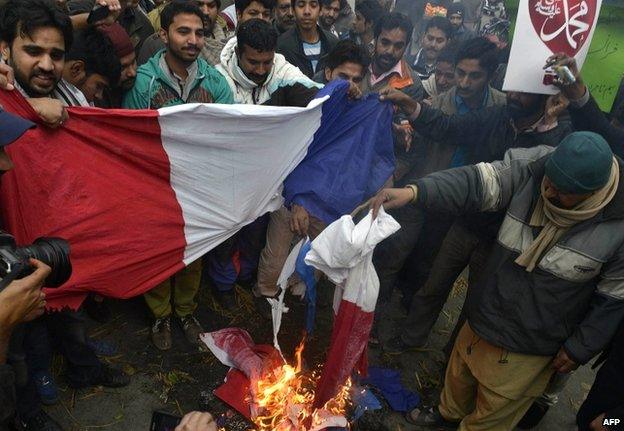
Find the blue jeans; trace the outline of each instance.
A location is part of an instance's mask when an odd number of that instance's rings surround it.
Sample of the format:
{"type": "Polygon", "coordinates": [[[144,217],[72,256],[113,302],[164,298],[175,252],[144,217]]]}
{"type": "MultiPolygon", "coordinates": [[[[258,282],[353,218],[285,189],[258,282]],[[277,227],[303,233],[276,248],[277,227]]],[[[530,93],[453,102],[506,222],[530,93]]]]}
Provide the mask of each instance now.
{"type": "Polygon", "coordinates": [[[232,290],[237,280],[251,281],[255,279],[260,255],[266,240],[266,230],[268,223],[268,215],[264,215],[242,229],[233,236],[212,250],[206,257],[207,263],[204,268],[218,290],[224,292],[232,290]],[[236,268],[233,259],[235,251],[239,251],[240,272],[236,268]]]}

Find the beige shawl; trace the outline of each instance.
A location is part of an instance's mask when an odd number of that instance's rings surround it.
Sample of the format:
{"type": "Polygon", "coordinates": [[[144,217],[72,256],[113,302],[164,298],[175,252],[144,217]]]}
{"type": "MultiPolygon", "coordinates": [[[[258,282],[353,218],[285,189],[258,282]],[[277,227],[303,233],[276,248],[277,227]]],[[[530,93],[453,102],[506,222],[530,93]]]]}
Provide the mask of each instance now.
{"type": "Polygon", "coordinates": [[[530,227],[544,227],[531,244],[515,261],[519,265],[526,267],[526,272],[532,272],[535,267],[545,252],[551,249],[566,231],[577,223],[590,219],[599,213],[612,199],[618,189],[619,179],[619,165],[614,157],[610,178],[606,185],[594,193],[575,207],[571,209],[560,208],[544,198],[545,184],[543,180],[541,186],[541,193],[530,220],[530,227]]]}

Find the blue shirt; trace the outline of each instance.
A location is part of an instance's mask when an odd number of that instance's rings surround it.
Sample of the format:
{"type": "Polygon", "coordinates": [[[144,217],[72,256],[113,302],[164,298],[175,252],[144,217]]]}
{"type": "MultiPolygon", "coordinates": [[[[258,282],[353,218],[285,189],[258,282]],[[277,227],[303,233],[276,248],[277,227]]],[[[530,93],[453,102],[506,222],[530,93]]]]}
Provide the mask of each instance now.
{"type": "MultiPolygon", "coordinates": [[[[466,154],[466,150],[462,147],[458,147],[455,151],[452,158],[451,163],[451,168],[460,167],[465,165],[466,154]]],[[[454,99],[456,110],[458,115],[463,115],[471,111],[471,108],[467,105],[465,101],[460,95],[456,94],[454,99]]],[[[475,109],[480,109],[485,107],[489,96],[489,86],[486,86],[481,104],[475,109]]]]}

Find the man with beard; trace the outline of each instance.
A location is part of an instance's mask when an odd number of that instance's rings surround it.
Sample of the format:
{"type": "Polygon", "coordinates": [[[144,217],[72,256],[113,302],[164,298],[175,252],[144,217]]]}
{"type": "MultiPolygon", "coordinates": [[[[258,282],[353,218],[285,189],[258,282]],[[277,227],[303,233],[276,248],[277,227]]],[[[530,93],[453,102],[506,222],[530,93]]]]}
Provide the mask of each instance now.
{"type": "MultiPolygon", "coordinates": [[[[198,57],[204,42],[204,15],[195,3],[184,0],[174,0],[165,6],[161,15],[161,26],[160,35],[167,48],[154,56],[146,63],[139,67],[134,87],[124,96],[123,107],[131,109],[155,109],[187,103],[233,103],[232,93],[225,78],[204,60],[198,57]]],[[[199,344],[199,334],[204,331],[193,314],[197,306],[195,298],[199,288],[201,273],[201,260],[197,260],[186,267],[173,278],[164,282],[145,294],[144,298],[154,317],[151,333],[152,342],[159,350],[167,350],[172,347],[171,326],[171,318],[173,310],[179,320],[188,343],[199,344]],[[172,311],[172,295],[176,300],[172,311]]]]}
{"type": "Polygon", "coordinates": [[[3,36],[0,45],[2,52],[2,58],[14,71],[17,86],[24,96],[36,98],[51,97],[60,101],[66,106],[89,106],[83,94],[74,86],[62,79],[66,51],[70,48],[73,38],[71,23],[64,13],[56,9],[54,4],[41,0],[23,5],[13,1],[7,2],[2,9],[3,36]],[[34,19],[38,20],[28,29],[30,36],[19,30],[18,23],[26,22],[34,19]],[[24,6],[29,6],[33,8],[30,14],[24,6]]]}
{"type": "Polygon", "coordinates": [[[159,33],[166,49],[159,52],[138,69],[135,85],[124,97],[123,107],[131,109],[153,109],[185,103],[232,103],[232,94],[224,78],[204,60],[199,57],[204,41],[204,15],[196,4],[182,0],[174,0],[166,6],[161,15],[161,29],[159,33]]]}
{"type": "Polygon", "coordinates": [[[316,72],[324,67],[324,57],[335,45],[338,41],[337,37],[323,30],[317,23],[320,12],[320,5],[318,0],[292,0],[296,22],[296,26],[279,37],[277,51],[283,55],[288,62],[298,67],[307,77],[312,78],[316,72]]]}
{"type": "MultiPolygon", "coordinates": [[[[514,92],[506,94],[506,104],[469,111],[461,115],[447,115],[442,111],[414,101],[419,107],[420,116],[411,118],[410,123],[416,132],[425,138],[463,149],[463,164],[470,164],[501,159],[509,148],[544,145],[555,146],[572,131],[571,122],[558,118],[564,107],[557,103],[558,97],[514,92]]],[[[470,260],[479,243],[481,252],[488,248],[496,234],[495,229],[501,219],[501,214],[484,213],[472,216],[465,216],[454,223],[441,246],[439,262],[435,260],[433,265],[444,269],[435,271],[441,279],[435,281],[436,286],[443,286],[450,281],[451,286],[457,275],[453,274],[459,266],[460,273],[470,260]],[[454,240],[448,244],[449,238],[454,240]]],[[[386,315],[398,275],[410,253],[417,244],[424,220],[424,213],[413,207],[405,207],[392,214],[401,224],[402,228],[400,232],[378,246],[375,253],[374,262],[380,281],[379,303],[375,318],[376,322],[382,322],[386,315]]],[[[426,340],[428,332],[422,325],[424,335],[416,332],[392,339],[385,348],[396,353],[414,347],[412,339],[426,340]]],[[[445,295],[438,292],[431,294],[430,302],[444,301],[445,295]]],[[[476,277],[481,271],[471,271],[476,277]]]]}
{"type": "MultiPolygon", "coordinates": [[[[399,89],[417,100],[421,100],[424,95],[423,87],[420,79],[403,58],[406,49],[409,43],[413,28],[411,22],[405,15],[398,13],[392,13],[382,16],[377,22],[374,33],[374,52],[371,63],[362,84],[363,93],[377,92],[387,87],[399,89]]],[[[412,145],[413,136],[405,124],[406,120],[401,114],[397,114],[394,119],[395,141],[395,154],[397,158],[397,169],[395,175],[405,172],[414,162],[415,152],[412,145]]]]}
{"type": "MultiPolygon", "coordinates": [[[[195,0],[198,1],[198,5],[204,14],[212,20],[216,26],[220,26],[224,33],[225,34],[227,30],[227,24],[223,18],[219,16],[219,11],[221,8],[221,0],[209,0],[205,1],[199,0],[195,0]]],[[[160,14],[168,2],[163,2],[150,12],[149,12],[148,16],[153,27],[157,32],[161,27],[160,18],[160,14]]]]}
{"type": "MultiPolygon", "coordinates": [[[[63,106],[89,106],[84,95],[75,87],[62,79],[66,53],[71,47],[73,36],[71,21],[68,16],[57,8],[54,2],[47,0],[10,0],[0,8],[0,47],[3,61],[13,68],[15,77],[15,87],[31,104],[47,126],[58,127],[66,117],[63,106]]],[[[99,385],[110,387],[126,386],[130,379],[124,372],[113,369],[100,361],[88,343],[85,335],[84,320],[81,311],[65,311],[49,314],[32,322],[25,328],[23,337],[11,345],[11,355],[15,366],[28,370],[29,375],[25,382],[21,382],[18,388],[18,418],[25,430],[56,430],[61,428],[41,409],[39,396],[47,381],[46,390],[50,388],[51,376],[52,347],[59,350],[63,354],[67,367],[66,379],[71,387],[78,388],[99,385]],[[35,361],[39,370],[47,370],[47,376],[33,375],[35,361]],[[54,347],[50,342],[51,335],[56,341],[54,347]]]]}
{"type": "Polygon", "coordinates": [[[103,108],[121,108],[123,94],[131,89],[134,85],[137,73],[137,65],[136,56],[130,38],[123,28],[117,22],[109,26],[101,27],[100,30],[109,38],[113,45],[113,48],[120,62],[121,70],[119,82],[105,92],[104,99],[101,103],[96,103],[96,106],[103,108]]]}
{"type": "Polygon", "coordinates": [[[64,79],[78,88],[84,95],[90,105],[103,101],[104,93],[119,81],[121,73],[121,65],[114,51],[113,45],[108,37],[95,28],[91,27],[76,34],[72,45],[66,56],[63,74],[64,79]]]}
{"type": "MultiPolygon", "coordinates": [[[[414,409],[406,415],[406,419],[417,426],[456,427],[460,430],[511,430],[546,387],[553,373],[566,374],[586,363],[609,344],[624,316],[621,225],[624,221],[624,186],[620,184],[622,163],[612,152],[604,138],[592,132],[575,132],[563,139],[555,149],[544,147],[511,149],[502,161],[473,165],[437,173],[416,181],[403,189],[385,189],[373,201],[373,212],[382,205],[387,209],[401,207],[411,202],[417,207],[458,214],[491,211],[505,214],[482,272],[467,296],[467,320],[458,335],[446,371],[439,407],[414,409]]],[[[412,120],[417,122],[426,110],[407,97],[396,92],[386,92],[381,99],[396,102],[412,120]]]]}
{"type": "Polygon", "coordinates": [[[341,0],[320,0],[321,8],[318,21],[321,28],[337,37],[339,36],[337,31],[335,27],[335,23],[339,16],[341,8],[341,0]]]}
{"type": "Polygon", "coordinates": [[[453,29],[448,19],[436,15],[427,22],[424,33],[421,39],[421,48],[414,54],[409,52],[406,58],[411,67],[416,71],[421,79],[426,79],[433,73],[439,53],[448,45],[453,33],[453,29]]]}
{"type": "Polygon", "coordinates": [[[253,19],[240,24],[235,37],[228,42],[221,55],[221,62],[216,68],[226,79],[234,96],[234,103],[251,104],[262,104],[268,101],[274,92],[285,86],[296,86],[311,96],[308,100],[313,97],[322,86],[306,76],[296,67],[286,61],[284,56],[275,52],[278,35],[268,22],[258,19],[253,19]]]}
{"type": "Polygon", "coordinates": [[[291,0],[277,0],[274,15],[274,22],[273,20],[274,27],[278,33],[280,35],[286,32],[295,26],[295,20],[294,13],[292,5],[291,0]]]}
{"type": "MultiPolygon", "coordinates": [[[[219,4],[218,0],[196,0],[198,5],[204,16],[205,31],[204,44],[201,51],[200,57],[207,61],[211,65],[215,65],[219,63],[220,59],[220,54],[227,40],[227,36],[225,30],[226,26],[224,21],[218,14],[219,8],[219,4]]],[[[138,58],[138,65],[145,64],[150,58],[166,47],[158,31],[148,38],[141,49],[138,58]]],[[[160,14],[157,23],[160,31],[160,14]]],[[[161,10],[167,5],[165,3],[161,10]]]]}
{"type": "Polygon", "coordinates": [[[453,28],[453,33],[452,38],[454,43],[459,44],[475,37],[475,33],[467,28],[464,23],[464,20],[466,12],[464,4],[460,1],[459,2],[455,2],[449,5],[447,12],[447,17],[453,28]]]}
{"type": "MultiPolygon", "coordinates": [[[[312,241],[326,226],[326,223],[303,206],[294,203],[288,207],[285,205],[271,213],[266,235],[266,246],[262,249],[258,266],[258,278],[253,290],[256,307],[260,314],[270,320],[270,307],[264,298],[274,298],[279,290],[277,284],[278,278],[290,251],[295,237],[302,237],[309,236],[312,241]]],[[[351,86],[351,93],[355,98],[359,93],[358,88],[362,83],[365,72],[370,62],[370,58],[364,48],[349,40],[344,40],[339,42],[327,56],[325,70],[317,72],[316,81],[326,83],[338,79],[347,80],[351,86]]]]}
{"type": "Polygon", "coordinates": [[[371,64],[364,79],[363,88],[364,92],[377,92],[388,86],[402,91],[419,101],[422,97],[423,91],[421,80],[408,64],[403,60],[403,56],[409,43],[413,28],[407,17],[399,13],[391,13],[384,16],[378,21],[374,31],[374,51],[371,64]]]}

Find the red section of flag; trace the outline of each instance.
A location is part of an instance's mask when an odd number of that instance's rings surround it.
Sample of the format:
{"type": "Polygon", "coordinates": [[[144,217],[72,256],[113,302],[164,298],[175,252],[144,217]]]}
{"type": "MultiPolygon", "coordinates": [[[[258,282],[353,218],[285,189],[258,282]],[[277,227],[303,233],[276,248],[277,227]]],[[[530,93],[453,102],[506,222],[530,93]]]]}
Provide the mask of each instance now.
{"type": "MultiPolygon", "coordinates": [[[[182,211],[169,182],[170,163],[161,143],[157,111],[127,111],[69,108],[70,117],[60,129],[54,130],[41,126],[29,132],[7,148],[15,167],[1,178],[0,201],[5,229],[16,237],[19,244],[27,244],[41,236],[65,237],[70,243],[73,272],[71,279],[61,289],[47,289],[48,307],[55,309],[64,307],[77,308],[88,290],[107,296],[125,298],[142,294],[183,267],[183,255],[186,244],[182,211]]],[[[0,91],[0,102],[6,110],[36,121],[36,115],[18,93],[0,91]]]]}
{"type": "MultiPolygon", "coordinates": [[[[235,368],[231,368],[227,374],[225,382],[213,392],[220,399],[242,414],[247,420],[252,421],[250,407],[250,379],[241,371],[235,368]]],[[[273,346],[267,345],[255,345],[252,350],[261,358],[274,358],[280,354],[273,346]]]]}
{"type": "Polygon", "coordinates": [[[366,350],[373,322],[374,312],[365,312],[356,304],[343,299],[340,304],[338,312],[335,318],[329,350],[322,372],[321,377],[317,385],[314,404],[314,408],[322,408],[325,403],[336,396],[341,386],[345,384],[355,368],[364,376],[367,369],[367,357],[366,350]]]}

